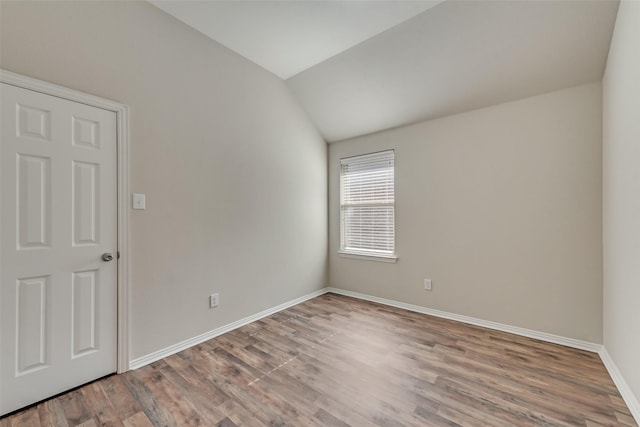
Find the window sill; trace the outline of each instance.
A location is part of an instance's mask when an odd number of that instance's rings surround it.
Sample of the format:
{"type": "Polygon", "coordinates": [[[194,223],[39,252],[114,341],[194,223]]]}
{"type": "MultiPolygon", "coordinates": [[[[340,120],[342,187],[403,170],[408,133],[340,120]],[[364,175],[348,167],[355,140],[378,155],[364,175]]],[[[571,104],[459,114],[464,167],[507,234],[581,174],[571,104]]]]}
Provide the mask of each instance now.
{"type": "Polygon", "coordinates": [[[391,263],[396,263],[399,258],[395,255],[382,255],[364,254],[360,253],[350,252],[339,250],[338,253],[340,257],[351,258],[356,259],[373,261],[391,263]]]}

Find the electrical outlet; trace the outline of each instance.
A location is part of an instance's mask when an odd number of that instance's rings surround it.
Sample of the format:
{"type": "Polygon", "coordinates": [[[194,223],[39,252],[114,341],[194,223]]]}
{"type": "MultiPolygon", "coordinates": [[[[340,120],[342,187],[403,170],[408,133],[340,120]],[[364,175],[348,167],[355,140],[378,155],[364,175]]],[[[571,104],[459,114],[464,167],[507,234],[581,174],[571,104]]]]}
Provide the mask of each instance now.
{"type": "Polygon", "coordinates": [[[424,289],[427,290],[431,291],[432,289],[432,280],[430,279],[424,279],[424,289]]]}
{"type": "Polygon", "coordinates": [[[209,300],[210,308],[214,308],[218,306],[219,304],[219,295],[218,293],[214,293],[209,296],[209,300]]]}

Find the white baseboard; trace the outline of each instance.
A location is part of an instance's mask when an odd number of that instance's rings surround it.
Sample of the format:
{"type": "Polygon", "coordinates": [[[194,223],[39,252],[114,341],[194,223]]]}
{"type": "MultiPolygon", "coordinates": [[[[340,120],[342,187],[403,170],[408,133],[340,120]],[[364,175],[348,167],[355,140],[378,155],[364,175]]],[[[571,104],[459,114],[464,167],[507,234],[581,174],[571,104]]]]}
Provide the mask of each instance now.
{"type": "Polygon", "coordinates": [[[528,329],[495,322],[438,310],[392,300],[355,292],[329,287],[328,292],[339,294],[382,304],[420,313],[483,327],[494,330],[511,333],[543,341],[562,345],[578,349],[596,353],[600,352],[602,345],[560,336],[528,329]]]}
{"type": "Polygon", "coordinates": [[[178,343],[130,361],[129,366],[131,370],[137,369],[144,366],[179,352],[233,330],[303,302],[324,294],[328,292],[327,287],[319,290],[289,301],[247,317],[199,335],[178,343]]]}
{"type": "MultiPolygon", "coordinates": [[[[421,313],[447,319],[514,334],[601,354],[603,349],[602,345],[527,329],[443,311],[350,291],[332,287],[327,287],[311,293],[257,313],[183,341],[138,358],[129,361],[129,369],[136,369],[154,362],[255,321],[276,313],[290,307],[329,292],[421,313]]],[[[614,374],[610,372],[611,376],[615,378],[614,374]]],[[[605,366],[609,367],[605,361],[605,366]]]]}
{"type": "Polygon", "coordinates": [[[599,353],[601,359],[606,368],[619,391],[623,399],[630,410],[637,423],[640,425],[640,402],[624,379],[617,366],[604,346],[599,353]]]}
{"type": "Polygon", "coordinates": [[[331,287],[327,287],[327,291],[337,294],[356,298],[438,317],[514,334],[591,352],[598,353],[604,365],[629,409],[636,422],[640,425],[640,402],[624,379],[613,360],[603,345],[560,336],[499,323],[443,311],[428,308],[360,293],[331,287]]]}
{"type": "Polygon", "coordinates": [[[327,287],[268,309],[160,350],[130,361],[130,369],[136,369],[238,328],[308,300],[329,292],[429,315],[514,334],[591,352],[598,353],[606,368],[637,423],[640,424],[640,403],[626,382],[606,349],[603,345],[569,338],[547,333],[457,314],[373,296],[332,287],[327,287]]]}

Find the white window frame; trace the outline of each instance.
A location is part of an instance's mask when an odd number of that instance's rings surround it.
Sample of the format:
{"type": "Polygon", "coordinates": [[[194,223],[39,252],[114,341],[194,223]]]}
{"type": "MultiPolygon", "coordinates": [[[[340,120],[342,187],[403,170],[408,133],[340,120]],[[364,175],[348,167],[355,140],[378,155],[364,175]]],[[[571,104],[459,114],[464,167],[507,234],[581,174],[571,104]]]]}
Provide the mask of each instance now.
{"type": "Polygon", "coordinates": [[[395,252],[395,154],[394,150],[386,150],[384,151],[349,157],[340,160],[340,248],[338,252],[340,256],[361,259],[395,263],[397,260],[397,256],[395,252]],[[363,247],[347,247],[347,238],[349,223],[345,218],[346,211],[356,207],[391,207],[392,216],[391,229],[391,250],[386,250],[363,247]],[[348,174],[348,169],[349,165],[356,165],[360,167],[373,166],[382,162],[388,162],[392,168],[391,178],[379,184],[387,186],[390,184],[394,187],[389,198],[389,194],[385,194],[384,198],[379,200],[357,200],[357,198],[350,200],[345,200],[345,178],[348,174]]]}

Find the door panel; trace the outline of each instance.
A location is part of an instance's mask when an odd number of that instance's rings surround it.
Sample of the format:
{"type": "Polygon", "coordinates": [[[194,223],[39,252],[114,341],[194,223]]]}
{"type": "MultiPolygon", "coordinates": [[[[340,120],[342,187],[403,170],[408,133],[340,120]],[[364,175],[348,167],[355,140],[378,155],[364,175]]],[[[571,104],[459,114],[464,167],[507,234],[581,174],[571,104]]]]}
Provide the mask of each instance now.
{"type": "Polygon", "coordinates": [[[17,154],[17,201],[18,213],[17,217],[18,243],[18,250],[47,247],[50,243],[51,221],[51,190],[50,159],[41,157],[17,154]]]}
{"type": "Polygon", "coordinates": [[[116,371],[117,261],[105,262],[100,258],[104,252],[117,252],[116,113],[1,83],[2,120],[0,156],[0,261],[0,414],[6,413],[116,371]]]}
{"type": "Polygon", "coordinates": [[[88,245],[95,245],[99,243],[98,238],[99,210],[98,203],[100,199],[98,182],[99,168],[98,164],[73,161],[73,209],[72,213],[73,233],[73,242],[74,246],[88,245]]]}
{"type": "Polygon", "coordinates": [[[47,330],[47,313],[51,310],[48,306],[50,302],[48,295],[49,287],[49,277],[35,277],[37,278],[21,279],[17,281],[17,338],[18,342],[17,349],[17,375],[23,375],[46,366],[49,353],[46,346],[51,339],[47,330]]]}
{"type": "Polygon", "coordinates": [[[92,270],[83,272],[73,273],[73,317],[72,321],[73,337],[73,357],[79,357],[96,350],[98,347],[98,335],[96,318],[98,310],[96,297],[96,293],[99,280],[99,270],[92,270]]]}

